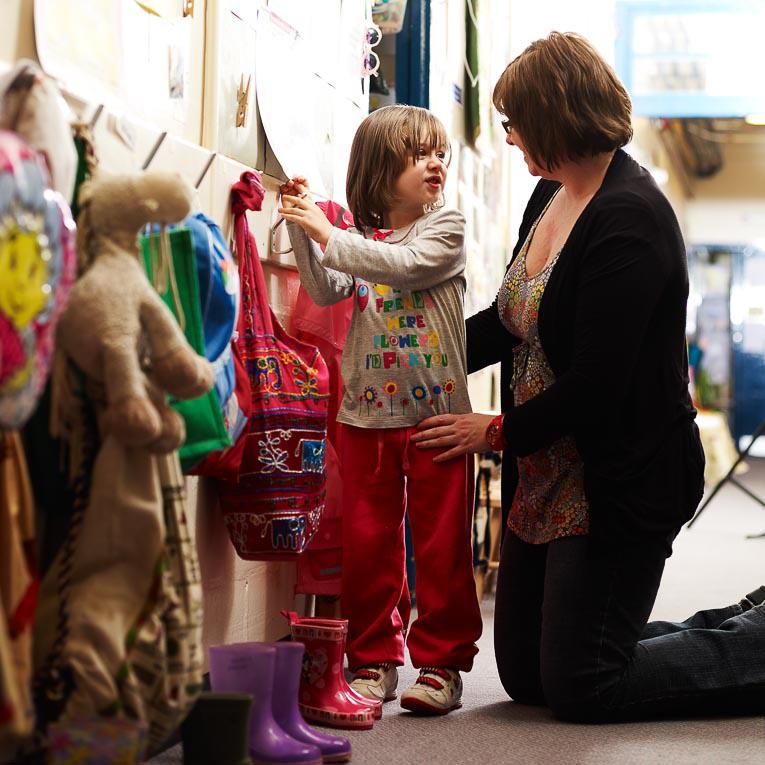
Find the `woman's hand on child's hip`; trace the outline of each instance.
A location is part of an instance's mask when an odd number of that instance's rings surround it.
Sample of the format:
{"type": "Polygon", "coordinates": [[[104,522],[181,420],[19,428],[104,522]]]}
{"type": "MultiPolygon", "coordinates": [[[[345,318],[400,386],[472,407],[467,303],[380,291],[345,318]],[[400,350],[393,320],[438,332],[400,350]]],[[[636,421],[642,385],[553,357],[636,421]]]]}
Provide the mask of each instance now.
{"type": "Polygon", "coordinates": [[[486,430],[494,416],[473,413],[457,415],[452,414],[436,415],[422,420],[417,426],[419,432],[410,438],[421,449],[445,449],[442,453],[434,457],[434,462],[443,462],[467,453],[478,453],[489,449],[486,439],[486,430]]]}

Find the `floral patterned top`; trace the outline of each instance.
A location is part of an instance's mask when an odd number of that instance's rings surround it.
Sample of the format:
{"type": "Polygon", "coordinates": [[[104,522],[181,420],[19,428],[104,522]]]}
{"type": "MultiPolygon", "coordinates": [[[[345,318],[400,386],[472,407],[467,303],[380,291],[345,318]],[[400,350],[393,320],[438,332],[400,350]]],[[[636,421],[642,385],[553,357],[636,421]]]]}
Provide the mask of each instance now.
{"type": "MultiPolygon", "coordinates": [[[[589,526],[588,506],[583,486],[583,466],[573,436],[564,436],[546,448],[517,459],[519,480],[508,519],[508,527],[523,541],[534,544],[546,543],[557,538],[587,534],[589,526]]],[[[501,320],[508,330],[523,341],[514,349],[514,373],[513,377],[514,403],[518,406],[539,394],[554,382],[555,377],[542,349],[538,332],[539,305],[551,272],[560,254],[556,254],[539,274],[528,278],[526,270],[526,256],[533,236],[546,207],[531,229],[517,257],[508,270],[498,295],[498,308],[501,320]]]]}

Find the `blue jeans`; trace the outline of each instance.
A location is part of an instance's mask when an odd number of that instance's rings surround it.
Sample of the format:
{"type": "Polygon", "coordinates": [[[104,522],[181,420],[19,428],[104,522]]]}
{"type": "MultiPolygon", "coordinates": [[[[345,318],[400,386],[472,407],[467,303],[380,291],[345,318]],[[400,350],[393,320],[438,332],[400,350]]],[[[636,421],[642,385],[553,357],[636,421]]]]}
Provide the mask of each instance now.
{"type": "Polygon", "coordinates": [[[765,605],[746,610],[739,604],[697,613],[684,622],[647,622],[657,594],[667,552],[667,543],[642,543],[619,555],[594,555],[587,537],[570,537],[539,545],[526,544],[508,530],[503,546],[498,578],[495,617],[495,652],[500,678],[506,691],[518,703],[547,704],[558,718],[580,722],[602,722],[681,715],[765,713],[765,605]]]}

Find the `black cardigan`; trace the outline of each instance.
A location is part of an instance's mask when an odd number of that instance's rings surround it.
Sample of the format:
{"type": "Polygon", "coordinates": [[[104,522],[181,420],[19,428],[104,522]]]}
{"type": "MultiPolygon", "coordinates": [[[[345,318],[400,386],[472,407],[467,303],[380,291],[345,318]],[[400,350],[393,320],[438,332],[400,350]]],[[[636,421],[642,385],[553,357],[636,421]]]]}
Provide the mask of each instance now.
{"type": "MultiPolygon", "coordinates": [[[[541,344],[557,380],[545,391],[515,409],[508,386],[512,347],[519,342],[501,324],[496,303],[467,320],[468,371],[472,372],[501,360],[506,455],[524,456],[545,447],[566,434],[573,434],[584,463],[585,490],[590,507],[592,538],[621,547],[638,538],[670,538],[692,514],[702,494],[704,459],[689,393],[685,331],[688,278],[684,243],[673,209],[648,172],[621,150],[616,152],[602,184],[577,221],[551,273],[540,304],[538,321],[541,344]]],[[[560,184],[541,179],[528,202],[513,255],[514,260],[531,227],[560,184]]]]}

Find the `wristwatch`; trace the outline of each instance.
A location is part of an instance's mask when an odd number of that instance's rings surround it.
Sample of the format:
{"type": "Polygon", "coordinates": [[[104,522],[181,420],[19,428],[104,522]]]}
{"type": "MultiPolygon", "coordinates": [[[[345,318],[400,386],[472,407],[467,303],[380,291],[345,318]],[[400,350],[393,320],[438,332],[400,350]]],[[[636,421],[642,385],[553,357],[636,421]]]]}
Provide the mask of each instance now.
{"type": "Polygon", "coordinates": [[[506,444],[503,431],[504,413],[493,418],[487,427],[485,434],[486,441],[491,449],[495,451],[500,452],[506,448],[506,444]]]}

